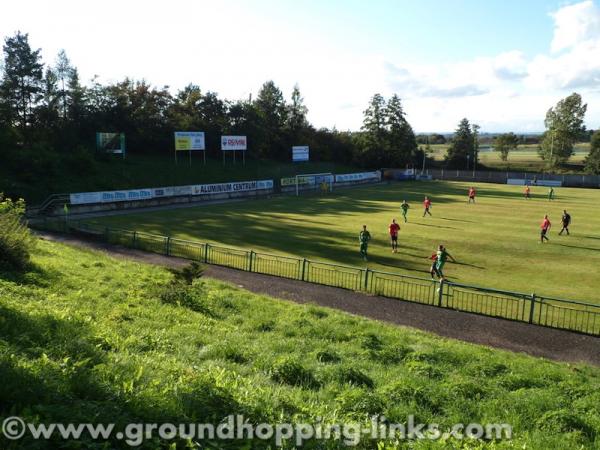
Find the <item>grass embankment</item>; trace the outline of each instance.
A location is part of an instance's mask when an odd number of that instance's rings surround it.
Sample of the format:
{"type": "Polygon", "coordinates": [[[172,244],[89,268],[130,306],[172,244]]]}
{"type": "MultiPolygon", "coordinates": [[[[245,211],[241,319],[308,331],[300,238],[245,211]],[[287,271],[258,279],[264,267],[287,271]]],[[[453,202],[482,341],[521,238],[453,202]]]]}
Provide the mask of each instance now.
{"type": "MultiPolygon", "coordinates": [[[[513,425],[513,439],[494,443],[464,442],[462,448],[591,448],[600,444],[600,370],[588,366],[562,364],[439,338],[410,329],[396,327],[313,306],[302,306],[253,294],[210,279],[189,288],[186,307],[163,303],[158,294],[172,277],[167,270],[42,241],[33,257],[35,268],[24,276],[0,274],[0,415],[17,415],[34,422],[81,422],[125,424],[131,422],[218,422],[229,414],[243,414],[253,422],[305,422],[342,423],[353,421],[368,423],[367,415],[383,414],[392,422],[404,422],[411,413],[419,422],[440,424],[442,429],[457,423],[507,423],[513,425]]],[[[104,442],[23,441],[2,441],[2,448],[108,448],[104,442]]],[[[410,448],[447,448],[461,443],[419,441],[410,448]]],[[[219,442],[217,448],[250,448],[241,441],[219,442]]],[[[143,448],[168,448],[167,444],[148,440],[143,448]]],[[[365,439],[359,448],[376,448],[375,442],[365,439]]],[[[335,442],[310,444],[330,449],[340,444],[335,442]]],[[[109,446],[126,446],[115,439],[109,446]]],[[[397,448],[390,444],[378,448],[397,448]]]]}
{"type": "Polygon", "coordinates": [[[269,199],[100,218],[93,221],[103,225],[265,252],[280,253],[362,267],[366,265],[358,252],[358,234],[363,224],[367,224],[373,238],[369,246],[369,268],[429,278],[430,256],[442,242],[459,263],[446,265],[445,271],[451,281],[501,289],[600,303],[598,295],[599,281],[594,267],[600,266],[600,191],[591,189],[555,188],[556,200],[549,202],[546,195],[548,188],[533,187],[530,201],[523,198],[523,187],[492,184],[478,185],[477,205],[467,204],[468,183],[452,182],[403,182],[337,191],[328,196],[281,197],[269,199]],[[390,250],[388,226],[394,216],[401,225],[398,254],[392,254],[390,250]],[[554,227],[549,234],[550,244],[539,245],[539,225],[545,213],[549,215],[554,227]],[[571,236],[558,236],[563,209],[567,209],[572,216],[571,236]],[[422,217],[422,200],[426,194],[433,200],[432,217],[422,217]],[[398,208],[403,198],[411,204],[408,223],[404,224],[398,208]]]}
{"type": "Polygon", "coordinates": [[[45,173],[25,180],[20,178],[22,174],[10,172],[0,164],[0,191],[15,197],[23,197],[31,204],[39,203],[52,194],[157,187],[237,181],[246,181],[260,179],[274,179],[304,173],[321,173],[325,172],[340,173],[355,172],[361,170],[350,166],[328,162],[286,163],[267,160],[256,160],[248,158],[244,167],[239,154],[235,166],[230,155],[224,165],[221,159],[207,158],[207,164],[203,165],[201,151],[193,155],[192,166],[189,165],[188,155],[181,152],[179,163],[175,164],[173,154],[149,156],[130,154],[124,160],[118,157],[95,161],[93,165],[86,166],[77,170],[64,166],[58,167],[49,173],[45,173]]]}

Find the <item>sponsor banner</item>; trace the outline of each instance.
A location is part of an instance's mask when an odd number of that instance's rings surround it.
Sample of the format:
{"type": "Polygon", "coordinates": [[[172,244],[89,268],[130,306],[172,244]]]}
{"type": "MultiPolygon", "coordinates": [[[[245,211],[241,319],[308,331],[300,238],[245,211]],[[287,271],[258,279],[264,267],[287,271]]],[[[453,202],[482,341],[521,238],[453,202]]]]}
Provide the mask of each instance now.
{"type": "Polygon", "coordinates": [[[300,162],[309,161],[309,146],[293,146],[292,149],[292,161],[295,162],[300,162]]]}
{"type": "Polygon", "coordinates": [[[175,151],[181,151],[205,150],[205,136],[204,132],[174,132],[175,140],[175,151]]]}
{"type": "Polygon", "coordinates": [[[562,181],[550,180],[538,180],[534,183],[532,179],[507,179],[507,184],[512,185],[525,185],[527,184],[531,186],[559,187],[563,186],[562,185],[562,181]]]}
{"type": "Polygon", "coordinates": [[[82,193],[70,194],[70,204],[85,204],[102,203],[102,192],[88,192],[86,193],[82,193]]]}
{"type": "Polygon", "coordinates": [[[339,183],[342,182],[363,181],[366,180],[374,180],[381,181],[381,171],[375,171],[373,172],[369,172],[346,174],[335,175],[335,182],[339,183]]]}
{"type": "Polygon", "coordinates": [[[100,203],[106,203],[126,201],[146,200],[154,198],[160,198],[191,195],[198,195],[218,193],[243,192],[258,190],[273,189],[273,180],[260,180],[255,181],[224,183],[216,184],[194,185],[158,188],[98,192],[78,193],[70,194],[70,203],[74,205],[100,203]]]}
{"type": "Polygon", "coordinates": [[[221,147],[223,151],[236,151],[238,150],[243,151],[247,150],[247,140],[246,136],[221,136],[221,147]]]}
{"type": "Polygon", "coordinates": [[[244,192],[248,191],[269,189],[273,188],[273,180],[261,180],[259,181],[235,182],[227,183],[209,184],[192,186],[192,195],[200,195],[224,193],[239,192],[244,192]]]}
{"type": "MultiPolygon", "coordinates": [[[[294,177],[287,177],[285,178],[281,178],[280,182],[282,187],[289,186],[295,186],[296,184],[296,178],[294,177]]],[[[298,182],[299,185],[302,185],[315,184],[315,182],[314,177],[299,177],[298,182]]]]}

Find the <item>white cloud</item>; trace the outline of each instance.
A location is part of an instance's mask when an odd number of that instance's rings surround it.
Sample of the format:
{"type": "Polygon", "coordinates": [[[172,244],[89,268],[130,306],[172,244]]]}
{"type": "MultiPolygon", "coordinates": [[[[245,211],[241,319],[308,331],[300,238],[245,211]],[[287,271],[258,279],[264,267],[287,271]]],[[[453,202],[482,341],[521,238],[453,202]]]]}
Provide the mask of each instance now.
{"type": "Polygon", "coordinates": [[[554,35],[551,46],[552,51],[556,52],[576,46],[581,43],[590,40],[595,40],[600,39],[600,8],[597,7],[592,0],[588,0],[578,3],[563,7],[551,15],[554,19],[555,25],[554,35]]]}

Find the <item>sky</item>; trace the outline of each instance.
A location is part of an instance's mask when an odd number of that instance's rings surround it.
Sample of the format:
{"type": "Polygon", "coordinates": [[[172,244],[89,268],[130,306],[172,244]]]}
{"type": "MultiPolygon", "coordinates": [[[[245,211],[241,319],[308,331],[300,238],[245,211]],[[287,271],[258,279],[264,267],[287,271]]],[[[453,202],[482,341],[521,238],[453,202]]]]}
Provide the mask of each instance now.
{"type": "Polygon", "coordinates": [[[545,111],[573,92],[579,92],[588,106],[586,125],[592,129],[600,129],[600,0],[573,2],[549,0],[367,0],[219,0],[102,0],[23,0],[3,2],[0,15],[0,40],[17,32],[29,33],[31,47],[42,49],[43,62],[54,65],[58,51],[64,49],[85,84],[95,76],[102,82],[119,81],[126,77],[145,80],[158,87],[168,86],[174,93],[191,82],[231,100],[255,97],[263,82],[273,80],[289,99],[293,86],[298,84],[309,111],[308,118],[314,126],[358,131],[369,100],[375,93],[400,95],[409,121],[416,132],[451,132],[463,117],[481,126],[481,132],[543,132],[545,111]]]}

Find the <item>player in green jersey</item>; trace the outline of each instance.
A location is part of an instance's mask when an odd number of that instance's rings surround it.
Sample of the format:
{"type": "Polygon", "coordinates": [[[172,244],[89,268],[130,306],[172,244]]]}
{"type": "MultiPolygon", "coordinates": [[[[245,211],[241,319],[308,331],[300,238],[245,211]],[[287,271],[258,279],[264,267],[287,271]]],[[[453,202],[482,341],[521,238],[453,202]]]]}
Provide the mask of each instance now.
{"type": "Polygon", "coordinates": [[[410,207],[406,200],[403,200],[403,201],[400,206],[404,220],[405,224],[407,221],[407,214],[410,207]]]}
{"type": "Polygon", "coordinates": [[[359,233],[360,253],[363,257],[364,260],[367,261],[367,256],[368,244],[371,238],[371,236],[368,230],[366,225],[363,225],[363,230],[359,233]]]}
{"type": "Polygon", "coordinates": [[[549,191],[548,192],[548,200],[551,201],[554,199],[554,191],[553,187],[550,187],[549,191]]]}
{"type": "Polygon", "coordinates": [[[443,245],[439,245],[438,250],[436,256],[437,256],[436,265],[436,271],[441,280],[444,281],[445,279],[443,272],[443,268],[448,258],[452,259],[452,262],[456,262],[454,258],[449,253],[443,245]]]}

